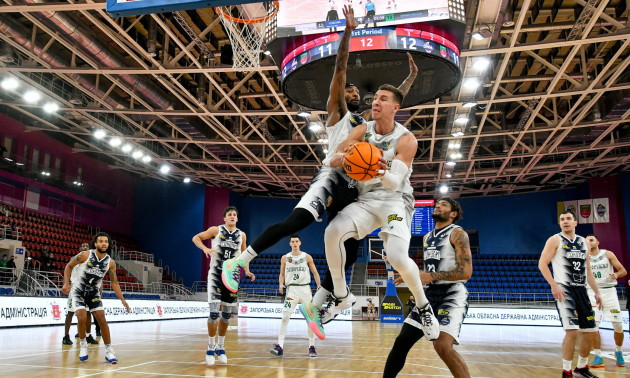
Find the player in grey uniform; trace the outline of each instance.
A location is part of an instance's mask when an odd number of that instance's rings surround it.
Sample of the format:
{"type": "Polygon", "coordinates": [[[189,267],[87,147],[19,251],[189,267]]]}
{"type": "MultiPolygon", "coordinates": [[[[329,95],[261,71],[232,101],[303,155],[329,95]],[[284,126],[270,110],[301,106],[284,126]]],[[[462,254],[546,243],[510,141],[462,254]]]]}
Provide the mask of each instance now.
{"type": "MultiPolygon", "coordinates": [[[[349,136],[338,148],[338,153],[331,159],[330,166],[341,167],[345,151],[352,145],[365,140],[382,150],[381,171],[378,176],[370,180],[358,183],[359,195],[358,200],[345,207],[329,225],[325,232],[325,244],[327,261],[334,285],[335,306],[333,313],[349,308],[356,300],[346,285],[344,265],[346,258],[344,243],[349,238],[361,239],[381,226],[379,236],[384,242],[384,248],[388,253],[388,260],[404,279],[417,301],[423,321],[423,330],[429,339],[438,338],[439,328],[421,284],[418,267],[408,254],[408,249],[411,236],[410,224],[413,212],[413,190],[409,180],[412,170],[412,163],[417,150],[417,139],[405,127],[393,120],[403,101],[403,95],[395,86],[385,84],[380,87],[371,106],[374,120],[353,129],[349,136]]],[[[300,305],[300,309],[314,333],[321,339],[325,338],[321,313],[326,310],[315,297],[312,302],[300,305]]]]}
{"type": "MultiPolygon", "coordinates": [[[[617,366],[621,367],[625,366],[622,348],[624,336],[620,305],[616,289],[617,279],[626,276],[627,272],[623,266],[612,251],[599,248],[599,239],[594,235],[588,235],[587,239],[590,245],[590,263],[592,272],[600,292],[602,303],[601,309],[599,309],[595,300],[593,291],[587,287],[588,296],[596,315],[595,319],[597,328],[599,329],[599,324],[602,318],[610,321],[613,326],[614,332],[614,338],[616,346],[615,354],[615,358],[617,366]]],[[[601,354],[601,338],[598,331],[594,341],[593,352],[595,356],[590,366],[593,368],[603,368],[604,364],[601,354]]]]}
{"type": "MultiPolygon", "coordinates": [[[[235,207],[231,206],[224,209],[224,224],[211,227],[204,231],[195,235],[192,239],[193,243],[210,258],[210,268],[208,272],[208,300],[210,312],[207,324],[209,341],[206,353],[206,365],[215,365],[215,354],[219,362],[226,364],[228,359],[225,350],[225,337],[233,311],[233,308],[237,306],[237,295],[226,288],[223,282],[221,273],[223,262],[239,255],[245,248],[247,235],[235,226],[238,220],[238,212],[235,207]],[[211,240],[211,249],[204,245],[203,240],[211,240]]],[[[247,276],[254,281],[255,277],[249,270],[248,266],[244,266],[247,276]]]]}
{"type": "Polygon", "coordinates": [[[596,377],[589,371],[588,358],[597,330],[593,311],[590,304],[585,286],[587,282],[593,290],[597,305],[601,307],[601,299],[599,290],[591,271],[589,253],[590,245],[588,241],[574,232],[578,222],[571,211],[564,211],[559,217],[561,232],[548,238],[539,260],[539,269],[550,286],[554,297],[561,322],[565,331],[565,335],[562,346],[563,370],[563,377],[596,377]],[[571,363],[573,358],[578,330],[582,333],[579,349],[579,356],[576,369],[571,371],[571,363]],[[553,276],[548,266],[551,262],[553,269],[553,276]]]}
{"type": "Polygon", "coordinates": [[[94,237],[91,244],[94,249],[78,253],[66,266],[64,272],[64,284],[62,288],[62,292],[71,296],[72,304],[78,320],[78,328],[80,340],[80,350],[79,357],[81,361],[86,361],[88,357],[88,345],[86,337],[87,308],[94,315],[100,326],[103,340],[105,344],[105,358],[107,362],[114,364],[118,361],[114,354],[111,344],[110,330],[106,321],[103,305],[100,296],[100,288],[103,279],[108,273],[111,282],[111,286],[117,296],[121,301],[127,312],[131,310],[124,297],[117,279],[116,270],[116,264],[109,254],[111,250],[111,238],[105,232],[99,232],[94,237]],[[76,280],[70,287],[70,278],[73,268],[80,264],[76,276],[76,280]]]}
{"type": "MultiPolygon", "coordinates": [[[[455,378],[470,377],[466,363],[453,348],[453,344],[459,344],[459,333],[468,309],[468,292],[464,284],[472,275],[472,257],[467,233],[455,223],[463,218],[463,212],[459,203],[447,196],[437,201],[432,217],[436,223],[436,228],[424,237],[424,271],[420,272],[422,283],[429,286],[425,292],[438,320],[440,329],[439,337],[433,341],[434,348],[440,357],[446,364],[455,378]]],[[[405,321],[388,357],[385,367],[383,377],[395,377],[404,366],[407,354],[416,342],[424,336],[419,310],[414,306],[405,321]]],[[[395,283],[403,283],[402,279],[398,278],[395,283]]]]}
{"type": "MultiPolygon", "coordinates": [[[[261,253],[289,235],[297,233],[315,221],[321,221],[325,210],[327,214],[327,219],[330,223],[342,208],[355,201],[358,193],[356,188],[349,184],[350,178],[338,167],[334,168],[330,166],[330,160],[337,150],[338,145],[345,140],[353,128],[371,118],[370,108],[358,116],[361,98],[359,90],[354,84],[346,82],[346,76],[351,33],[358,25],[351,8],[344,6],[343,13],[347,23],[338,48],[335,70],[330,87],[330,93],[327,103],[326,131],[329,142],[328,152],[321,169],[313,178],[308,190],[288,217],[283,221],[268,227],[258,236],[237,261],[239,266],[243,266],[261,253]]],[[[322,289],[315,294],[316,299],[323,302],[332,299],[329,295],[333,290],[332,275],[327,271],[322,282],[322,289]]],[[[417,75],[418,70],[411,55],[408,54],[410,73],[398,89],[405,95],[409,91],[417,75]]],[[[346,241],[346,267],[352,266],[356,260],[360,241],[351,238],[346,241]]],[[[226,279],[229,288],[235,293],[238,288],[238,275],[228,267],[224,267],[224,275],[230,276],[226,279]]],[[[235,269],[237,264],[233,264],[235,269]]]]}

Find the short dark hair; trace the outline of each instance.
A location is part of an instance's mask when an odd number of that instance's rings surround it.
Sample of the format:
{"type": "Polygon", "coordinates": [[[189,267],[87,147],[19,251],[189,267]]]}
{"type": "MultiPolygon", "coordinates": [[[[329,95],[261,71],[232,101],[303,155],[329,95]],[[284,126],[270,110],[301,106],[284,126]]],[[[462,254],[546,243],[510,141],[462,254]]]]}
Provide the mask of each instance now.
{"type": "Polygon", "coordinates": [[[463,211],[461,205],[456,201],[450,197],[446,196],[439,199],[438,202],[440,201],[444,201],[449,203],[451,207],[451,211],[457,212],[457,216],[453,219],[453,223],[457,223],[459,220],[463,219],[463,211]]]}
{"type": "Polygon", "coordinates": [[[95,234],[91,242],[91,246],[95,249],[96,249],[96,243],[99,237],[107,237],[108,241],[108,248],[105,253],[109,253],[111,251],[112,245],[112,240],[110,236],[107,233],[103,232],[99,232],[95,234]]]}
{"type": "Polygon", "coordinates": [[[384,90],[392,92],[394,94],[394,98],[395,102],[401,105],[404,99],[404,96],[402,92],[396,87],[390,84],[383,84],[377,89],[380,90],[384,90]]]}
{"type": "Polygon", "coordinates": [[[566,211],[561,212],[559,216],[559,217],[566,214],[571,214],[573,218],[573,220],[577,220],[576,216],[573,212],[569,210],[564,210],[566,211]]]}
{"type": "Polygon", "coordinates": [[[291,234],[290,237],[290,239],[296,238],[300,240],[301,242],[301,239],[299,235],[297,234],[291,234]]]}
{"type": "Polygon", "coordinates": [[[594,237],[595,239],[599,241],[599,240],[597,236],[593,234],[590,234],[586,236],[586,238],[590,237],[594,237]]]}
{"type": "Polygon", "coordinates": [[[238,211],[236,207],[234,206],[229,206],[224,209],[223,214],[224,218],[226,216],[228,212],[233,211],[235,211],[238,216],[238,211]]]}

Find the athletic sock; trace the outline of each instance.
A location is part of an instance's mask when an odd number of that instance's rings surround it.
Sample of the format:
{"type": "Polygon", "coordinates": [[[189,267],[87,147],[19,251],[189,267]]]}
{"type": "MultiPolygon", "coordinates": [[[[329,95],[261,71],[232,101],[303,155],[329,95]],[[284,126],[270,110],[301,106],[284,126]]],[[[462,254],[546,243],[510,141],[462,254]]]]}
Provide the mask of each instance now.
{"type": "Polygon", "coordinates": [[[616,346],[616,349],[615,349],[617,352],[622,351],[622,346],[616,346]]]}
{"type": "Polygon", "coordinates": [[[563,370],[566,371],[570,371],[572,370],[571,366],[572,362],[571,360],[564,360],[563,358],[562,362],[563,366],[563,370]]]}
{"type": "Polygon", "coordinates": [[[322,287],[320,287],[316,292],[314,296],[313,295],[312,303],[317,306],[321,306],[326,302],[328,295],[332,293],[326,289],[322,287]]]}
{"type": "Polygon", "coordinates": [[[252,261],[257,255],[257,254],[250,245],[239,257],[248,263],[252,261]]]}
{"type": "Polygon", "coordinates": [[[580,369],[586,367],[588,363],[588,356],[586,357],[579,356],[576,368],[580,369]]]}
{"type": "Polygon", "coordinates": [[[208,339],[208,350],[213,350],[216,344],[216,336],[209,336],[208,339]]]}
{"type": "MultiPolygon", "coordinates": [[[[313,337],[309,337],[309,347],[314,347],[315,342],[315,338],[313,337]]],[[[308,333],[312,333],[312,329],[311,331],[309,326],[309,330],[310,332],[308,333]]]]}
{"type": "Polygon", "coordinates": [[[595,356],[601,356],[601,349],[594,349],[593,352],[595,356]]]}
{"type": "Polygon", "coordinates": [[[225,346],[224,345],[225,336],[218,336],[218,339],[217,344],[221,346],[225,346]]]}

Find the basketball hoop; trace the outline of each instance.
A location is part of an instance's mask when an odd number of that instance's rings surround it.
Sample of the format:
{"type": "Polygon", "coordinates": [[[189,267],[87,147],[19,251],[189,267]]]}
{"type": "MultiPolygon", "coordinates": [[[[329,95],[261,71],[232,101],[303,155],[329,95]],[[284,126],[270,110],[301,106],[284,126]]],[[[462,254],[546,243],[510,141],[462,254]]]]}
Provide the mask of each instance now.
{"type": "Polygon", "coordinates": [[[275,30],[277,26],[277,15],[279,8],[279,1],[272,1],[251,5],[214,7],[215,12],[219,16],[232,45],[233,53],[233,68],[253,68],[260,67],[260,55],[263,41],[268,41],[275,30]],[[262,13],[263,10],[265,13],[258,16],[250,16],[249,12],[256,13],[262,13]],[[258,8],[257,12],[251,8],[258,8]]]}

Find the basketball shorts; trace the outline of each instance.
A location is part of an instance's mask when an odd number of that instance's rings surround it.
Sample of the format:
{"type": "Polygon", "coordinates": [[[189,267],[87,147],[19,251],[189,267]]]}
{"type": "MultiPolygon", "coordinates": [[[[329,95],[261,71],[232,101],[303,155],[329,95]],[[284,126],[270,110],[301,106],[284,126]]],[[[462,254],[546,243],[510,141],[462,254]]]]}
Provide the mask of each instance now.
{"type": "Polygon", "coordinates": [[[301,198],[295,208],[302,208],[307,210],[312,214],[316,221],[321,222],[323,214],[327,209],[329,220],[348,204],[356,200],[357,194],[357,189],[348,187],[348,182],[341,171],[328,167],[323,167],[320,171],[315,174],[307,191],[301,198]]]}
{"type": "Polygon", "coordinates": [[[312,300],[312,293],[310,285],[295,285],[286,287],[286,293],[284,305],[284,309],[290,309],[294,311],[297,305],[301,303],[306,303],[312,300]]]}
{"type": "Polygon", "coordinates": [[[69,298],[71,301],[68,311],[75,312],[82,309],[87,310],[91,312],[102,310],[104,310],[103,304],[100,296],[99,289],[95,287],[91,289],[77,290],[72,289],[69,298]]]}
{"type": "Polygon", "coordinates": [[[234,293],[224,286],[219,274],[219,279],[213,279],[208,281],[208,303],[219,303],[225,306],[235,306],[238,298],[237,293],[234,293]]]}
{"type": "Polygon", "coordinates": [[[596,321],[600,321],[605,319],[611,322],[622,322],[620,306],[617,294],[615,287],[605,288],[601,288],[599,289],[602,302],[602,309],[600,310],[597,305],[593,291],[588,286],[587,291],[590,302],[594,312],[596,321]]]}
{"type": "MultiPolygon", "coordinates": [[[[459,336],[462,325],[468,310],[468,291],[463,283],[454,283],[452,284],[439,284],[429,285],[425,292],[428,300],[440,325],[440,332],[444,332],[449,334],[455,339],[455,343],[459,345],[459,336]]],[[[417,307],[415,305],[404,322],[421,330],[421,324],[417,307]]]]}
{"type": "Polygon", "coordinates": [[[388,234],[394,235],[408,241],[411,239],[411,222],[414,210],[412,206],[407,206],[402,199],[371,199],[365,200],[359,200],[350,204],[339,212],[345,215],[352,219],[357,229],[358,237],[359,241],[376,229],[380,227],[379,237],[385,241],[388,234]]]}
{"type": "Polygon", "coordinates": [[[559,285],[565,293],[565,297],[563,301],[556,300],[556,306],[559,314],[560,320],[564,330],[571,330],[578,329],[583,331],[592,332],[597,330],[595,322],[595,315],[590,303],[585,286],[571,286],[560,284],[559,285]]]}
{"type": "Polygon", "coordinates": [[[74,312],[75,310],[73,306],[72,295],[72,293],[71,292],[68,296],[67,303],[67,312],[74,312]]]}

